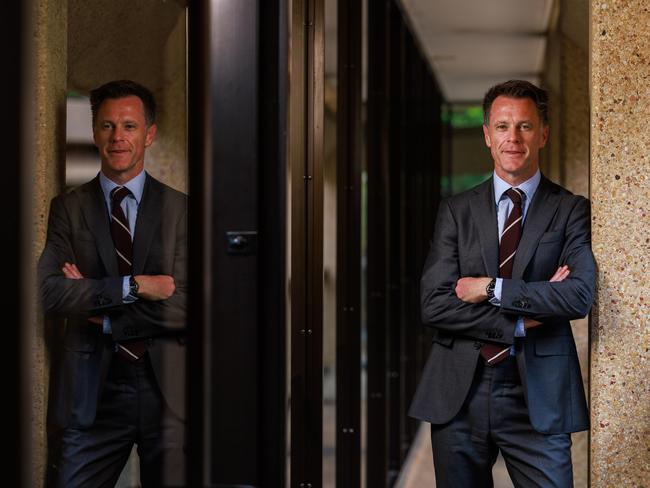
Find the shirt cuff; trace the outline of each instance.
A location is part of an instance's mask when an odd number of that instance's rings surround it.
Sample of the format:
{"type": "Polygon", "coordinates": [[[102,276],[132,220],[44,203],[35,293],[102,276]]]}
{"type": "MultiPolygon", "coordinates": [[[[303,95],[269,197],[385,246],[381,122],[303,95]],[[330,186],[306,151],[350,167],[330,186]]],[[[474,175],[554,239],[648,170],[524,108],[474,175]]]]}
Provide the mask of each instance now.
{"type": "Polygon", "coordinates": [[[103,318],[102,325],[103,333],[106,334],[111,334],[112,332],[111,324],[110,319],[108,315],[104,315],[103,318]]]}
{"type": "Polygon", "coordinates": [[[499,306],[501,305],[502,285],[503,279],[501,278],[496,278],[494,290],[494,296],[489,301],[492,305],[499,306]]]}
{"type": "Polygon", "coordinates": [[[130,292],[130,280],[131,276],[124,276],[123,279],[122,295],[123,299],[123,303],[131,303],[137,300],[137,296],[131,295],[130,292]]]}
{"type": "Polygon", "coordinates": [[[526,337],[526,331],[524,323],[524,318],[520,316],[517,320],[515,328],[514,335],[516,337],[526,337]]]}

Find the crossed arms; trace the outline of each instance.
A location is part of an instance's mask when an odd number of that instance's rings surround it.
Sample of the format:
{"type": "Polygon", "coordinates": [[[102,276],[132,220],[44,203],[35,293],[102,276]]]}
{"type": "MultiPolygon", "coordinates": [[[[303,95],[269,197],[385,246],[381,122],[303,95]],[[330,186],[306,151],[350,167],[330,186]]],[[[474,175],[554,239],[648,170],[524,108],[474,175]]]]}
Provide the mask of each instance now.
{"type": "Polygon", "coordinates": [[[424,267],[421,283],[421,316],[423,324],[457,335],[483,340],[487,337],[497,342],[512,345],[515,325],[518,317],[524,317],[525,325],[532,327],[550,320],[568,320],[586,316],[591,305],[595,280],[595,266],[590,247],[590,226],[588,201],[584,199],[574,199],[564,227],[564,246],[552,268],[545,270],[536,270],[535,276],[545,275],[544,280],[526,281],[519,279],[503,279],[501,306],[494,306],[486,300],[485,287],[491,278],[478,276],[461,276],[460,251],[459,239],[466,238],[467,234],[459,229],[459,225],[474,225],[471,221],[455,216],[449,201],[442,202],[439,210],[432,245],[424,267]]]}
{"type": "MultiPolygon", "coordinates": [[[[160,261],[160,274],[143,274],[135,277],[140,287],[138,300],[127,304],[123,300],[123,276],[101,276],[104,272],[92,237],[88,231],[79,229],[70,215],[78,211],[76,206],[65,204],[71,200],[58,197],[52,200],[46,245],[38,264],[38,278],[43,306],[46,312],[67,316],[83,316],[95,323],[101,323],[100,316],[109,315],[114,338],[120,340],[125,327],[136,325],[142,330],[163,332],[167,329],[176,330],[185,328],[187,251],[186,246],[186,214],[184,210],[165,217],[171,234],[156,238],[164,240],[173,254],[156,256],[155,262],[160,261]],[[76,253],[73,239],[84,239],[90,241],[81,243],[77,242],[76,253]]],[[[152,246],[163,244],[155,241],[152,246]]]]}

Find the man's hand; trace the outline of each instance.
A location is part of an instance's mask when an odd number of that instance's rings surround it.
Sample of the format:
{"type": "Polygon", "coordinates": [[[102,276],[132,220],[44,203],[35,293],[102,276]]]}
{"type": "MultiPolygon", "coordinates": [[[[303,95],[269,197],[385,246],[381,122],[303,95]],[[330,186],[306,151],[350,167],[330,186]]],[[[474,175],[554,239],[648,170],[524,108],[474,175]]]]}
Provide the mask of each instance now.
{"type": "MultiPolygon", "coordinates": [[[[75,264],[65,262],[62,270],[66,278],[71,279],[83,279],[83,276],[78,269],[75,264]]],[[[103,325],[103,316],[92,316],[87,319],[88,321],[97,325],[103,325]]]]}
{"type": "Polygon", "coordinates": [[[487,299],[486,288],[492,278],[486,277],[467,277],[463,278],[460,278],[456,284],[455,291],[458,298],[465,302],[472,303],[479,303],[487,299]]]}
{"type": "Polygon", "coordinates": [[[175,292],[175,286],[174,277],[167,275],[137,275],[134,278],[139,285],[138,296],[146,300],[156,301],[168,299],[175,292]]]}
{"type": "Polygon", "coordinates": [[[84,277],[83,276],[78,269],[75,264],[65,262],[63,267],[62,270],[66,278],[71,279],[81,279],[84,277]]]}
{"type": "MultiPolygon", "coordinates": [[[[570,273],[569,267],[566,265],[559,267],[554,274],[550,279],[549,282],[560,282],[564,280],[570,273]]],[[[524,318],[524,328],[527,329],[538,326],[542,322],[529,318],[524,318]]]]}

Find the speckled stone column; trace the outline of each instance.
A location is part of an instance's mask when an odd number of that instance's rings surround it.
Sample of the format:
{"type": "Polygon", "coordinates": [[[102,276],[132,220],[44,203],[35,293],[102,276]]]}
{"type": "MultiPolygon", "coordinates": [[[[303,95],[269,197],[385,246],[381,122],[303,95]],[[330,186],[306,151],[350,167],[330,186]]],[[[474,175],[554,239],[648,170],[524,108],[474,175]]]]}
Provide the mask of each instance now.
{"type": "Polygon", "coordinates": [[[597,301],[592,312],[591,355],[591,485],[595,487],[647,486],[650,479],[650,276],[650,117],[650,6],[646,0],[591,0],[591,190],[593,229],[593,247],[599,267],[597,301]]]}
{"type": "MultiPolygon", "coordinates": [[[[32,273],[35,274],[35,267],[45,242],[50,199],[63,189],[65,157],[65,132],[67,60],[67,0],[34,0],[32,4],[32,43],[35,54],[35,62],[32,69],[34,76],[33,112],[34,116],[31,131],[34,147],[30,148],[34,157],[33,166],[33,251],[34,255],[32,273]]],[[[49,360],[47,354],[43,317],[34,285],[32,297],[33,309],[38,311],[33,317],[31,340],[32,394],[31,416],[32,420],[32,436],[31,447],[33,486],[43,486],[47,458],[46,439],[46,419],[49,373],[49,360]]]]}

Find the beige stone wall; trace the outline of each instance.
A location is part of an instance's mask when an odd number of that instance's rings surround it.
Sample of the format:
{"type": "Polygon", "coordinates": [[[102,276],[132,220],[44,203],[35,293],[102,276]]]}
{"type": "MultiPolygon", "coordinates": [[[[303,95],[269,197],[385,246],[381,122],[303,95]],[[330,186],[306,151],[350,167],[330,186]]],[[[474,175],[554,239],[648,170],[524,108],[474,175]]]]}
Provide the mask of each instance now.
{"type": "MultiPolygon", "coordinates": [[[[32,71],[35,77],[33,88],[34,117],[30,131],[34,146],[31,150],[34,157],[32,172],[33,176],[32,201],[33,222],[32,237],[33,236],[32,283],[36,284],[35,271],[37,259],[41,252],[45,241],[50,200],[63,189],[65,150],[65,95],[67,72],[67,40],[66,36],[67,0],[39,0],[33,2],[31,41],[35,55],[32,71]]],[[[32,435],[30,452],[32,464],[31,476],[34,486],[43,486],[47,459],[46,430],[46,419],[49,373],[49,365],[43,318],[42,314],[36,313],[31,324],[30,347],[32,392],[31,397],[31,423],[32,435]]],[[[39,309],[35,286],[29,299],[33,305],[33,310],[39,309]]]]}
{"type": "Polygon", "coordinates": [[[164,48],[163,82],[155,94],[159,108],[157,120],[158,130],[156,140],[147,152],[146,169],[155,177],[180,191],[187,192],[187,120],[186,97],[186,21],[185,14],[180,14],[174,27],[166,41],[164,48]]]}
{"type": "Polygon", "coordinates": [[[598,264],[598,292],[593,314],[591,341],[591,482],[593,487],[632,486],[647,486],[650,475],[650,369],[650,286],[648,279],[650,266],[650,135],[648,128],[650,118],[650,9],[646,0],[591,0],[591,189],[594,250],[598,264]]]}
{"type": "Polygon", "coordinates": [[[567,36],[561,36],[562,54],[561,58],[562,70],[561,74],[562,86],[560,105],[560,115],[562,123],[561,135],[560,159],[563,163],[561,167],[562,184],[573,193],[589,197],[589,86],[588,79],[588,53],[567,36]]]}

